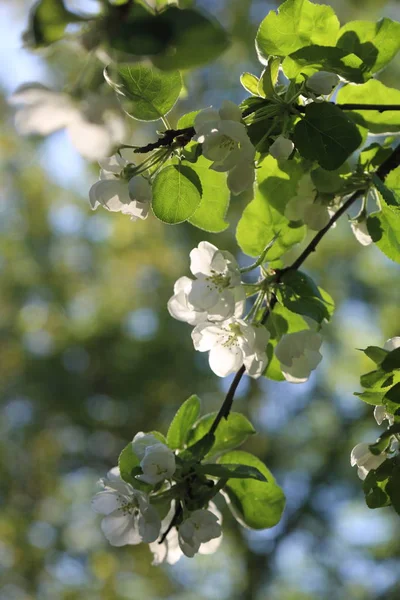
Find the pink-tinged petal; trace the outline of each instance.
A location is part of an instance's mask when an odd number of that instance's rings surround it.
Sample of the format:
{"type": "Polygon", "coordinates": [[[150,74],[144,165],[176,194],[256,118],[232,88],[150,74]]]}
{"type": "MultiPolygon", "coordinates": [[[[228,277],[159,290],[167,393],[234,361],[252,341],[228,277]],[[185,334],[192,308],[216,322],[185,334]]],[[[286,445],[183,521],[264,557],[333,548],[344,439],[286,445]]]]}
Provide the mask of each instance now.
{"type": "Polygon", "coordinates": [[[239,347],[233,345],[229,347],[218,345],[211,348],[209,356],[209,363],[210,367],[215,374],[220,377],[225,377],[237,371],[241,367],[243,360],[243,354],[239,347]]]}

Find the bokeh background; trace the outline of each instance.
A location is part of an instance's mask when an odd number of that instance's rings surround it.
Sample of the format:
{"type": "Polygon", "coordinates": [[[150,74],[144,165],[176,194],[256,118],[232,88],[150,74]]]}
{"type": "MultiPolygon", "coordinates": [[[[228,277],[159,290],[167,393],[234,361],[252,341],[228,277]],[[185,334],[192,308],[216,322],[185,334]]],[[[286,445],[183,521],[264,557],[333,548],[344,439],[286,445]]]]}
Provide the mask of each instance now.
{"type": "MultiPolygon", "coordinates": [[[[205,234],[187,224],[167,227],[152,218],[134,224],[124,215],[89,211],[88,189],[97,178],[98,167],[81,159],[62,130],[46,139],[20,139],[15,132],[7,98],[20,83],[37,81],[60,88],[81,69],[82,55],[76,47],[62,43],[35,54],[22,49],[21,38],[32,1],[2,0],[0,7],[0,155],[1,159],[0,210],[0,385],[1,389],[0,522],[0,600],[162,600],[261,600],[397,600],[400,596],[400,520],[391,508],[372,511],[365,507],[361,484],[349,463],[350,449],[360,441],[373,441],[378,432],[371,410],[351,394],[359,389],[358,377],[372,366],[356,348],[382,344],[387,338],[400,334],[399,269],[373,247],[363,248],[355,240],[345,219],[330,233],[305,268],[335,299],[337,309],[323,346],[324,362],[305,385],[243,380],[235,407],[249,416],[260,433],[246,447],[266,461],[288,496],[283,522],[265,533],[240,529],[225,509],[224,542],[216,555],[181,560],[175,567],[152,567],[147,546],[112,548],[101,535],[98,518],[89,507],[99,477],[115,464],[119,452],[138,430],[165,430],[176,409],[192,392],[200,395],[206,411],[217,410],[230,381],[212,375],[205,356],[193,351],[189,327],[170,318],[165,307],[175,280],[188,272],[188,251],[204,238],[235,253],[244,265],[247,260],[234,246],[234,227],[246,201],[235,199],[229,211],[230,228],[220,236],[205,234]]],[[[238,81],[244,69],[259,73],[253,40],[258,22],[279,3],[262,0],[197,0],[197,4],[216,16],[232,34],[233,45],[216,63],[186,75],[187,95],[175,108],[171,120],[188,111],[219,104],[224,97],[238,102],[246,96],[238,81]]],[[[400,2],[379,0],[339,0],[330,2],[343,22],[352,19],[400,18],[400,2]]],[[[398,59],[380,76],[386,84],[399,87],[400,63],[398,59]]],[[[143,142],[155,129],[132,123],[133,140],[143,142]]],[[[66,2],[77,9],[97,11],[95,0],[66,2]]]]}

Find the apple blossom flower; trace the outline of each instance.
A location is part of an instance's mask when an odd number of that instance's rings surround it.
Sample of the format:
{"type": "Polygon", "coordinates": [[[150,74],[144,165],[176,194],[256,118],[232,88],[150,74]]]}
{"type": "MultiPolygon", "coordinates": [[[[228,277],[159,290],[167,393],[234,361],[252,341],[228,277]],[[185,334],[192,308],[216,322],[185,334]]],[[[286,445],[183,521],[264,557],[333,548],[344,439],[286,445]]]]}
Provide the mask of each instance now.
{"type": "Polygon", "coordinates": [[[351,459],[350,457],[351,466],[357,466],[358,468],[357,474],[361,481],[365,479],[370,470],[376,469],[386,460],[387,456],[386,452],[376,455],[371,452],[367,443],[358,443],[353,449],[351,453],[351,459]]]}
{"type": "Polygon", "coordinates": [[[396,336],[392,338],[391,338],[386,341],[384,345],[384,349],[390,351],[390,352],[400,347],[400,336],[396,336]]]}
{"type": "Polygon", "coordinates": [[[195,349],[201,352],[209,351],[209,361],[210,367],[217,376],[224,377],[235,372],[244,364],[248,375],[255,378],[259,377],[263,372],[267,364],[266,348],[269,340],[269,333],[264,326],[253,326],[240,319],[232,317],[221,323],[204,322],[197,325],[192,332],[192,337],[195,349]]]}
{"type": "Polygon", "coordinates": [[[140,465],[144,475],[138,475],[138,479],[146,483],[153,485],[172,477],[176,469],[175,455],[171,449],[161,442],[152,434],[146,434],[139,432],[134,438],[132,442],[132,448],[137,457],[141,460],[140,465]]]}
{"type": "Polygon", "coordinates": [[[316,189],[310,175],[307,173],[301,177],[297,186],[297,193],[286,205],[284,213],[287,218],[292,221],[297,221],[302,220],[311,229],[318,231],[325,227],[330,220],[331,214],[329,207],[318,197],[316,189]]]}
{"type": "Polygon", "coordinates": [[[116,154],[99,161],[100,167],[100,180],[91,186],[89,193],[89,199],[92,211],[101,206],[112,212],[121,212],[130,216],[132,221],[139,219],[146,219],[148,215],[150,206],[150,202],[152,195],[151,186],[147,180],[141,176],[132,176],[134,166],[132,162],[134,157],[133,153],[131,149],[122,149],[116,154]]]}
{"type": "Polygon", "coordinates": [[[221,536],[222,532],[220,523],[218,521],[218,517],[210,511],[205,509],[200,509],[192,512],[189,517],[182,522],[178,529],[178,535],[179,545],[183,553],[189,557],[193,557],[199,550],[201,545],[221,536]]]}
{"type": "MultiPolygon", "coordinates": [[[[165,539],[161,544],[157,541],[150,543],[149,547],[153,554],[153,560],[152,565],[156,566],[165,562],[171,565],[175,564],[184,555],[181,547],[177,528],[173,527],[169,532],[165,539]]],[[[217,551],[222,541],[222,530],[219,535],[206,542],[201,542],[197,553],[204,555],[212,554],[217,551]]],[[[175,502],[173,501],[169,512],[162,522],[161,531],[167,530],[175,513],[175,502]]],[[[214,515],[219,523],[222,524],[222,515],[213,502],[210,502],[207,511],[214,515]]]]}
{"type": "Polygon", "coordinates": [[[284,335],[275,347],[275,354],[279,361],[282,372],[286,380],[292,383],[301,383],[307,381],[310,375],[311,371],[315,369],[322,359],[322,356],[319,351],[322,341],[322,336],[312,330],[303,330],[293,333],[284,335]]]}
{"type": "Polygon", "coordinates": [[[374,418],[378,425],[382,424],[384,420],[388,420],[388,422],[390,426],[394,424],[394,416],[387,412],[384,406],[383,405],[379,405],[375,407],[374,412],[374,418]]]}
{"type": "Polygon", "coordinates": [[[160,532],[161,520],[156,509],[151,505],[148,497],[144,492],[134,489],[130,484],[123,481],[120,476],[119,468],[115,467],[108,472],[107,477],[99,481],[104,489],[97,493],[92,500],[92,508],[97,512],[104,515],[101,525],[104,535],[113,546],[122,546],[128,544],[136,545],[142,542],[149,543],[156,540],[160,532]]]}
{"type": "Polygon", "coordinates": [[[294,145],[292,141],[284,136],[280,135],[274,141],[269,148],[269,154],[273,157],[278,160],[285,160],[289,158],[293,151],[294,145]]]}
{"type": "Polygon", "coordinates": [[[78,101],[63,93],[56,92],[40,84],[24,84],[15,91],[9,99],[9,103],[16,106],[15,124],[18,132],[22,135],[36,134],[45,136],[61,129],[66,129],[72,143],[81,155],[90,160],[97,160],[109,154],[115,146],[123,141],[126,135],[126,128],[123,117],[116,110],[116,106],[103,98],[96,96],[89,96],[82,101],[78,101]]]}
{"type": "Polygon", "coordinates": [[[195,325],[206,320],[215,321],[220,321],[234,316],[241,317],[244,309],[245,301],[245,293],[241,285],[240,273],[238,265],[234,257],[228,251],[220,251],[217,247],[205,241],[199,243],[198,247],[193,249],[190,254],[190,269],[195,278],[182,277],[175,282],[174,293],[168,303],[168,310],[174,318],[195,325]]]}
{"type": "Polygon", "coordinates": [[[254,166],[255,150],[247,134],[246,127],[241,121],[242,116],[240,108],[232,102],[225,100],[219,111],[211,108],[200,111],[196,116],[194,123],[197,139],[202,145],[203,156],[212,162],[211,169],[223,172],[228,172],[227,184],[232,193],[236,195],[251,187],[254,181],[254,166]]]}
{"type": "Polygon", "coordinates": [[[320,71],[315,73],[308,78],[306,82],[306,87],[311,91],[318,95],[329,95],[338,84],[340,80],[339,76],[334,73],[329,72],[325,71],[320,71]]]}
{"type": "Polygon", "coordinates": [[[357,240],[361,245],[366,246],[370,245],[373,241],[368,231],[367,225],[366,218],[359,220],[351,220],[350,224],[352,231],[357,240]]]}

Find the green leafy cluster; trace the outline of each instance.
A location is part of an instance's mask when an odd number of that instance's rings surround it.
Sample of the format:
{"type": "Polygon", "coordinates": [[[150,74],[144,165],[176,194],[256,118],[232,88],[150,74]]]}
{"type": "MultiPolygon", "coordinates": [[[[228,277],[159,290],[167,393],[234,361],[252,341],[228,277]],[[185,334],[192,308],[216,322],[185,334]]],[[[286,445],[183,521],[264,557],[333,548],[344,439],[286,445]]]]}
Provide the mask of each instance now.
{"type": "Polygon", "coordinates": [[[355,394],[366,403],[378,406],[384,406],[385,410],[388,414],[393,416],[395,422],[400,422],[400,349],[396,349],[389,352],[382,348],[371,346],[363,351],[376,364],[376,369],[361,376],[360,382],[365,391],[355,394]]]}
{"type": "MultiPolygon", "coordinates": [[[[398,437],[400,433],[400,348],[389,351],[379,347],[371,346],[366,348],[363,352],[376,364],[376,369],[362,376],[360,381],[365,391],[355,394],[366,403],[384,407],[385,412],[391,424],[378,439],[375,444],[370,445],[370,449],[373,454],[392,453],[393,443],[397,444],[398,437]]],[[[398,453],[390,456],[379,466],[368,473],[363,485],[367,505],[371,508],[377,508],[392,505],[400,515],[400,465],[398,453]]]]}
{"type": "MultiPolygon", "coordinates": [[[[189,511],[207,507],[210,500],[219,492],[223,492],[234,515],[239,522],[254,529],[264,529],[276,525],[280,520],[285,504],[285,498],[283,492],[266,466],[254,455],[236,448],[245,442],[248,437],[255,434],[255,430],[246,417],[239,413],[232,412],[227,419],[222,421],[214,434],[208,433],[217,413],[210,413],[200,417],[201,407],[200,399],[194,394],[182,404],[172,421],[165,438],[161,433],[152,431],[153,435],[175,452],[177,466],[172,487],[159,485],[152,499],[156,506],[174,499],[189,511]]],[[[149,491],[150,487],[136,478],[141,472],[139,460],[135,454],[130,443],[122,450],[118,462],[122,478],[136,488],[149,491]]]]}

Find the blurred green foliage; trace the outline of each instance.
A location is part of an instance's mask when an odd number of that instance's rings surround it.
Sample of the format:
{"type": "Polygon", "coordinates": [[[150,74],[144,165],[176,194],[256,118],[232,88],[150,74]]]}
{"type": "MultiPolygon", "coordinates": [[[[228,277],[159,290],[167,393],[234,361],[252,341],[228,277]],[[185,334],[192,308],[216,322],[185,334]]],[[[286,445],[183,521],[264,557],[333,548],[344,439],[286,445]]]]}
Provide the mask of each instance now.
{"type": "MultiPolygon", "coordinates": [[[[3,126],[0,132],[1,183],[0,314],[1,455],[0,460],[0,597],[9,600],[142,600],[264,599],[275,600],[396,600],[400,593],[400,544],[393,509],[383,509],[380,515],[365,508],[361,487],[348,461],[353,444],[378,434],[370,409],[353,396],[360,374],[370,369],[369,359],[353,348],[382,344],[386,338],[399,335],[400,311],[397,267],[372,247],[358,246],[345,220],[326,239],[304,269],[333,297],[338,309],[326,333],[321,368],[308,384],[294,386],[284,382],[244,381],[235,407],[249,416],[259,432],[243,447],[265,460],[290,498],[282,524],[264,533],[250,533],[238,527],[225,510],[225,539],[217,555],[184,559],[173,568],[152,568],[146,547],[111,548],[103,538],[90,503],[97,479],[116,463],[118,453],[137,431],[156,429],[163,431],[184,399],[197,392],[207,412],[219,408],[227,384],[210,373],[205,357],[193,351],[189,327],[170,318],[165,307],[175,280],[188,271],[188,252],[203,238],[234,252],[232,231],[247,199],[235,198],[228,216],[230,228],[220,235],[202,233],[188,224],[168,228],[153,218],[134,224],[122,215],[90,211],[86,193],[97,176],[97,167],[85,167],[72,153],[63,134],[44,141],[18,139],[5,98],[11,90],[4,90],[0,106],[3,126]]],[[[258,72],[253,40],[258,22],[275,3],[255,0],[224,0],[217,3],[198,1],[226,26],[233,39],[232,47],[208,68],[186,74],[187,95],[173,110],[174,117],[227,98],[240,102],[243,96],[238,77],[246,70],[258,72]]],[[[342,20],[400,16],[400,2],[335,0],[330,2],[342,20]]],[[[62,85],[60,73],[77,76],[82,58],[76,48],[61,44],[41,57],[51,80],[62,85]]],[[[9,23],[27,21],[27,3],[5,2],[9,23]]],[[[382,76],[383,82],[396,87],[400,66],[396,60],[382,76]]],[[[146,141],[153,130],[135,129],[136,140],[146,141]]]]}

